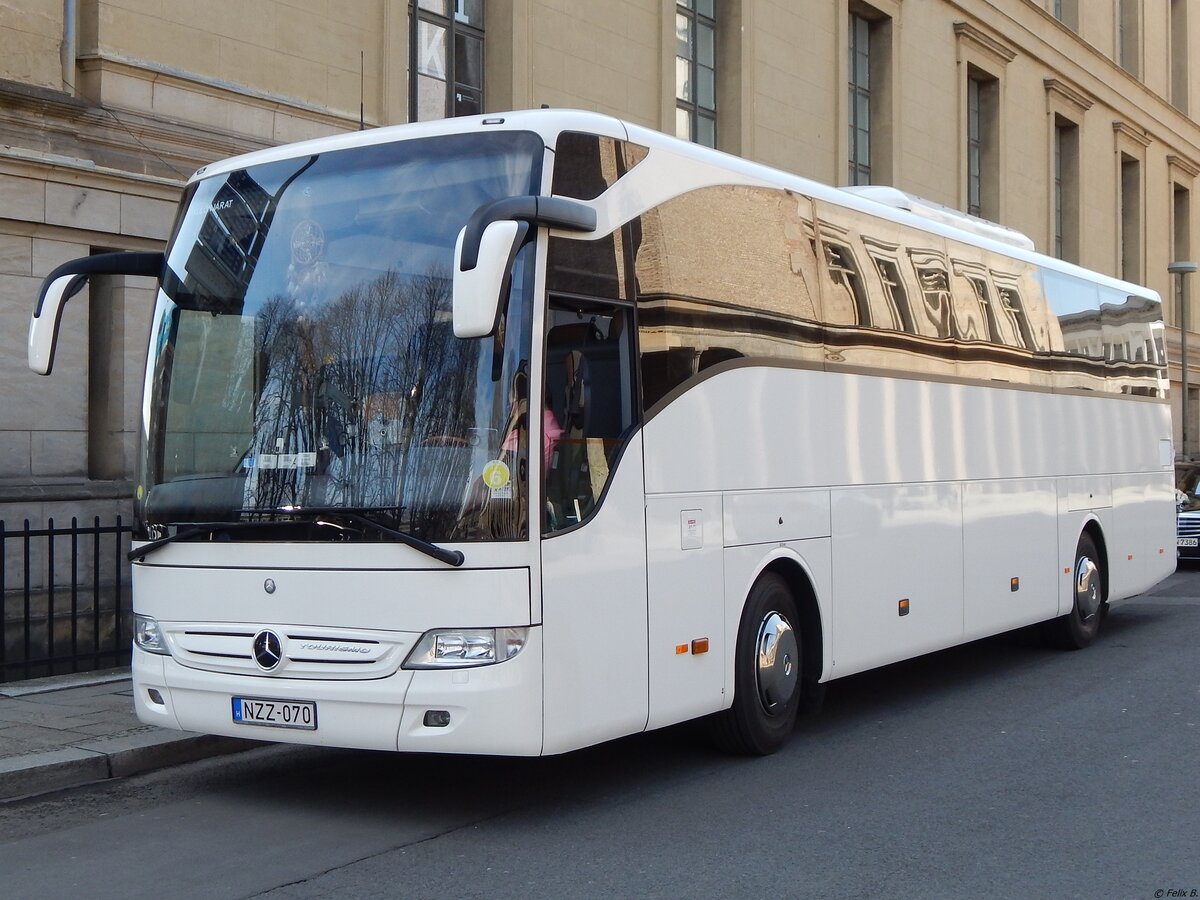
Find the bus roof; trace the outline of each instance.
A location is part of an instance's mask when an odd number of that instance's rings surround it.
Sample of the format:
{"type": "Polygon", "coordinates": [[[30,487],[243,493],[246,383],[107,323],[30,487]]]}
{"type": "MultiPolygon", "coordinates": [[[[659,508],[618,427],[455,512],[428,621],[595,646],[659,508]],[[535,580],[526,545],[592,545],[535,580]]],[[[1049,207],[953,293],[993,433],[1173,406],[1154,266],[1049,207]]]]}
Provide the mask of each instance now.
{"type": "Polygon", "coordinates": [[[1121,290],[1130,295],[1159,299],[1158,293],[1149,288],[1099,273],[1036,251],[1027,237],[1007,226],[977,218],[886,186],[871,186],[865,190],[839,188],[712,149],[600,113],[568,109],[536,109],[443,119],[348,132],[265,149],[215,162],[196,171],[189,182],[271,162],[332,151],[442,135],[472,133],[487,129],[530,131],[539,134],[550,149],[563,131],[579,131],[638,143],[652,150],[657,148],[688,157],[761,184],[786,189],[826,202],[945,237],[956,241],[1121,290]]]}

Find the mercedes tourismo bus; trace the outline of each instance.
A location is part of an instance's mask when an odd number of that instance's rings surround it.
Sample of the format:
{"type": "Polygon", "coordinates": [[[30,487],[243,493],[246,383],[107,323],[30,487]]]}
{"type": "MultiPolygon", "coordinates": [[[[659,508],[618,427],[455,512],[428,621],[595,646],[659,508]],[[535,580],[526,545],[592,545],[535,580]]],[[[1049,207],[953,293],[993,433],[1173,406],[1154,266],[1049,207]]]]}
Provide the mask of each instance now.
{"type": "Polygon", "coordinates": [[[66,264],[47,278],[30,331],[30,366],[48,373],[62,305],[92,272],[156,275],[159,282],[146,370],[133,551],[135,704],[142,721],[189,731],[358,748],[522,755],[551,754],[703,716],[726,747],[755,754],[777,750],[828,680],[1040,621],[1055,642],[1077,648],[1092,642],[1109,602],[1147,590],[1175,567],[1173,456],[1160,299],[1154,292],[1039,255],[1022,235],[885,188],[834,189],[595,114],[545,110],[381,128],[257,152],[201,169],[190,181],[166,253],[105,254],[66,264]]]}

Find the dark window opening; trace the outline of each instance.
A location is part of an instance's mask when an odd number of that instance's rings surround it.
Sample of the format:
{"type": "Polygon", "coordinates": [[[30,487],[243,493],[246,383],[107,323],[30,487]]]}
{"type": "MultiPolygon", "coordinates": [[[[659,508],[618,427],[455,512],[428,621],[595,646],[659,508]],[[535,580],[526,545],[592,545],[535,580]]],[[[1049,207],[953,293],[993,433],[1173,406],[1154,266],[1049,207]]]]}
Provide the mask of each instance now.
{"type": "Polygon", "coordinates": [[[543,457],[545,476],[544,532],[555,532],[584,522],[597,505],[636,417],[632,351],[632,307],[588,300],[553,298],[548,312],[543,417],[543,457]]]}

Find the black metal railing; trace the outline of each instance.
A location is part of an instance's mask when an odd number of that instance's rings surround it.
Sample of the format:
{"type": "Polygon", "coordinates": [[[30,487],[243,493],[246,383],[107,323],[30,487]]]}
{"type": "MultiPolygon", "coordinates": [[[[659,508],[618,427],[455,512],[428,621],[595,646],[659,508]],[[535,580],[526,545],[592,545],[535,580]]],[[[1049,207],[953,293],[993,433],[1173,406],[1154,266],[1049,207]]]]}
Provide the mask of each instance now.
{"type": "Polygon", "coordinates": [[[99,516],[88,526],[73,518],[69,527],[55,527],[53,518],[48,519],[45,528],[31,528],[27,519],[21,529],[11,529],[0,519],[0,683],[129,664],[132,624],[129,566],[126,556],[132,528],[117,517],[114,525],[102,525],[99,516]]]}

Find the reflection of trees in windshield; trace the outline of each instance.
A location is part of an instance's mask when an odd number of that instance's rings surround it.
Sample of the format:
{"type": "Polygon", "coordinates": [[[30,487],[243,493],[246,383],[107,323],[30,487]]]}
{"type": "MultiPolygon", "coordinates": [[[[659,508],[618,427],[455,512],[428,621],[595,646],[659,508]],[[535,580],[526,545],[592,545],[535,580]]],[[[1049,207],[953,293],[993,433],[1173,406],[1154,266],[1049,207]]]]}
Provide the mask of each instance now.
{"type": "Polygon", "coordinates": [[[439,136],[341,149],[310,156],[277,160],[195,182],[170,250],[159,311],[171,325],[153,351],[154,391],[146,459],[147,498],[139,511],[149,525],[275,517],[297,507],[370,508],[381,522],[436,540],[522,537],[527,531],[523,489],[503,475],[527,476],[523,436],[506,443],[503,436],[514,374],[529,359],[531,268],[517,255],[506,339],[462,342],[453,337],[449,279],[455,236],[481,203],[535,192],[541,179],[542,139],[524,131],[439,136]],[[490,462],[493,478],[483,492],[475,490],[490,462]],[[492,347],[502,354],[494,382],[492,347]]]}
{"type": "Polygon", "coordinates": [[[265,510],[302,506],[367,507],[389,512],[395,523],[416,532],[448,537],[458,519],[470,479],[474,445],[486,455],[497,451],[496,440],[477,424],[474,394],[481,342],[459,341],[452,336],[448,279],[436,276],[404,277],[391,271],[349,290],[315,312],[283,296],[271,299],[259,310],[256,336],[258,399],[252,460],[248,460],[247,507],[265,510]]]}

